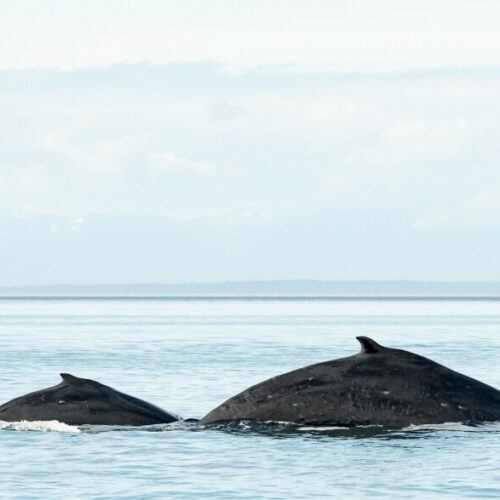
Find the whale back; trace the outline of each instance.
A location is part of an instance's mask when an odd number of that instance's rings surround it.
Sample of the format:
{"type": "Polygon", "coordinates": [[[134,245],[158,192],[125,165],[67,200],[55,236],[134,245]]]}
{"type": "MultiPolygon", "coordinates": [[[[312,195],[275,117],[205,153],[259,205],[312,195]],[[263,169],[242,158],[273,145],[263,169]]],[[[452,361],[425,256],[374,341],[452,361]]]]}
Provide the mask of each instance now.
{"type": "Polygon", "coordinates": [[[370,425],[402,426],[441,422],[500,420],[500,391],[412,352],[384,347],[367,337],[357,337],[363,349],[356,355],[312,365],[277,376],[244,390],[207,414],[202,420],[202,424],[236,420],[280,421],[296,422],[305,425],[337,425],[341,426],[370,425]]]}
{"type": "Polygon", "coordinates": [[[16,398],[0,406],[0,420],[13,421],[57,420],[70,425],[82,425],[86,424],[101,425],[146,425],[158,423],[167,423],[179,420],[177,416],[147,402],[116,390],[93,380],[76,377],[70,374],[61,373],[62,382],[57,385],[16,398]]]}

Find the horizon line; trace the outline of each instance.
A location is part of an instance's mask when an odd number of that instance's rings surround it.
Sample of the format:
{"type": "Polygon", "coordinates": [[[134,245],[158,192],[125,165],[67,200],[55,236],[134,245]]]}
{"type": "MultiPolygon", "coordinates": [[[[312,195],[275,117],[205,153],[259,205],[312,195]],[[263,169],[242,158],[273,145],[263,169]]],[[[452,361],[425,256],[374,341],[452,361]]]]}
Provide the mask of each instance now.
{"type": "Polygon", "coordinates": [[[138,298],[142,297],[161,298],[216,298],[227,299],[248,298],[275,299],[279,297],[292,299],[307,298],[327,299],[331,298],[344,299],[354,298],[370,300],[378,298],[395,299],[399,298],[422,299],[436,298],[473,299],[483,298],[494,299],[500,298],[500,281],[439,281],[407,280],[332,280],[290,279],[288,280],[253,280],[206,282],[160,283],[119,283],[85,284],[0,285],[0,295],[1,299],[32,298],[77,298],[81,297],[108,298],[138,298]]]}

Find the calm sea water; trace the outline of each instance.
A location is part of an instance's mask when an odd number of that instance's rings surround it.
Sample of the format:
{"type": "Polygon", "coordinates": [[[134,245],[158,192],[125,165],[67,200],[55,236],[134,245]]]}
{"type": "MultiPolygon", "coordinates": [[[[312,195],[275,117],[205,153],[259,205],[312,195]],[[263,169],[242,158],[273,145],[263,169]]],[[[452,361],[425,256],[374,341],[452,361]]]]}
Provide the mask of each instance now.
{"type": "MultiPolygon", "coordinates": [[[[199,418],[233,394],[268,377],[312,363],[353,354],[359,350],[355,335],[369,335],[382,344],[414,351],[492,385],[500,388],[500,300],[389,300],[289,299],[115,298],[27,299],[1,298],[0,303],[0,402],[59,382],[60,371],[94,379],[188,417],[199,418]]],[[[37,498],[260,498],[394,497],[415,498],[454,497],[500,498],[500,423],[469,427],[457,424],[413,428],[390,432],[374,428],[348,431],[280,426],[258,430],[240,424],[229,430],[200,430],[184,424],[138,429],[114,428],[78,428],[52,423],[0,423],[0,497],[37,498]]]]}

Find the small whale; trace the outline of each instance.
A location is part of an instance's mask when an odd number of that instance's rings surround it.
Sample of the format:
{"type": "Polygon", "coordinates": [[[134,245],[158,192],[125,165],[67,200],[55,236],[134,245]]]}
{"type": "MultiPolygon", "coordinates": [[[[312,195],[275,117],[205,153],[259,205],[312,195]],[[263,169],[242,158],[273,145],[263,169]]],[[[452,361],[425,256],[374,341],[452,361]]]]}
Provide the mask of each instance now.
{"type": "Polygon", "coordinates": [[[356,355],[312,365],[274,377],[251,387],[231,398],[210,412],[199,423],[203,425],[239,420],[295,422],[304,425],[354,426],[365,425],[378,425],[397,428],[415,425],[451,422],[476,422],[500,420],[500,391],[479,381],[454,371],[427,358],[408,351],[384,347],[367,337],[356,337],[363,349],[356,355]]]}
{"type": "Polygon", "coordinates": [[[7,421],[40,421],[55,420],[70,425],[116,425],[139,426],[178,421],[179,417],[145,401],[120,392],[99,382],[74,376],[66,373],[61,373],[62,382],[57,385],[18,397],[0,406],[0,420],[7,421]]]}

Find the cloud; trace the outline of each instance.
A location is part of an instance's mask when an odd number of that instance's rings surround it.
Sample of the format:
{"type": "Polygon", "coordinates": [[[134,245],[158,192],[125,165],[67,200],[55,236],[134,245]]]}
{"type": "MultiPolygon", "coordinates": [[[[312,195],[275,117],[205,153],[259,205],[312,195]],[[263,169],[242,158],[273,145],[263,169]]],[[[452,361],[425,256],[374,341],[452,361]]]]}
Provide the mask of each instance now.
{"type": "Polygon", "coordinates": [[[488,188],[484,188],[474,191],[458,203],[442,203],[434,205],[415,221],[415,226],[423,228],[432,228],[453,227],[457,228],[476,227],[498,227],[500,218],[500,188],[495,186],[488,188]]]}
{"type": "Polygon", "coordinates": [[[167,173],[172,172],[193,174],[200,175],[210,175],[214,173],[214,167],[204,162],[179,157],[173,153],[160,153],[151,156],[149,162],[152,169],[167,173]]]}
{"type": "Polygon", "coordinates": [[[237,119],[247,115],[247,111],[240,106],[238,106],[226,101],[215,101],[209,104],[209,111],[214,121],[224,121],[237,119]]]}
{"type": "Polygon", "coordinates": [[[0,122],[0,210],[4,213],[32,212],[74,217],[104,213],[179,217],[288,217],[325,211],[391,211],[418,225],[493,225],[498,225],[498,198],[491,187],[498,180],[500,113],[500,72],[496,68],[444,70],[404,73],[352,73],[266,67],[228,73],[224,65],[204,62],[167,65],[120,65],[107,68],[72,71],[43,70],[2,73],[0,103],[8,119],[0,122]],[[452,219],[451,210],[465,215],[452,219]]]}
{"type": "Polygon", "coordinates": [[[500,51],[497,22],[500,12],[498,3],[490,0],[477,0],[473,3],[448,0],[425,0],[409,5],[396,0],[381,0],[377,2],[334,2],[326,0],[310,0],[306,9],[303,2],[295,0],[253,1],[236,0],[215,2],[147,0],[136,2],[88,0],[82,4],[57,0],[50,1],[53,14],[47,15],[47,6],[33,0],[25,0],[25,9],[19,9],[13,0],[3,0],[0,22],[0,60],[2,69],[39,67],[55,67],[68,69],[109,66],[124,61],[147,61],[158,64],[181,60],[220,60],[237,68],[259,65],[285,66],[290,63],[311,67],[333,66],[342,71],[406,70],[417,67],[439,67],[460,64],[476,66],[498,64],[500,51]]]}

